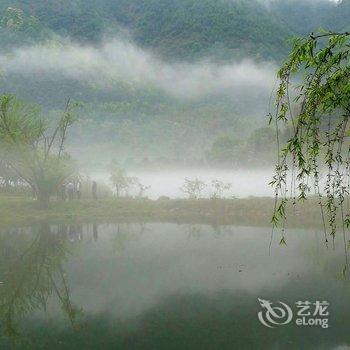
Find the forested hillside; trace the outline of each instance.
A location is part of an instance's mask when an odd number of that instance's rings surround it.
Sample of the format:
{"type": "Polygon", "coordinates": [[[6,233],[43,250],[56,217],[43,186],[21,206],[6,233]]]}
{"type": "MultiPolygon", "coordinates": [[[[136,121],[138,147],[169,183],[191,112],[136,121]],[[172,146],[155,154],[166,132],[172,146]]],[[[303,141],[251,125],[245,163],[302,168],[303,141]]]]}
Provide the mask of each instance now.
{"type": "Polygon", "coordinates": [[[266,126],[265,117],[269,110],[269,101],[277,67],[286,56],[290,46],[288,39],[298,35],[305,35],[320,27],[333,30],[340,30],[349,27],[350,0],[346,0],[339,4],[325,0],[313,1],[291,0],[49,0],[0,0],[0,62],[1,78],[0,93],[12,93],[28,101],[40,104],[46,112],[55,115],[68,98],[80,102],[82,106],[73,141],[85,147],[87,158],[91,152],[108,157],[128,155],[137,158],[157,157],[180,158],[203,158],[205,154],[214,161],[228,159],[227,154],[245,154],[245,159],[264,161],[264,156],[259,154],[259,147],[252,149],[246,147],[253,134],[256,139],[256,133],[266,140],[266,131],[255,130],[266,126]]]}
{"type": "Polygon", "coordinates": [[[350,1],[348,0],[344,0],[339,6],[337,9],[330,17],[329,23],[331,27],[334,27],[335,29],[342,30],[350,30],[350,1]]]}
{"type": "Polygon", "coordinates": [[[276,0],[265,4],[255,0],[127,0],[84,0],[49,0],[45,1],[29,0],[0,0],[1,27],[0,34],[2,46],[17,45],[22,42],[40,41],[54,35],[67,36],[82,42],[98,42],[106,35],[111,35],[126,29],[134,40],[142,46],[152,48],[168,59],[184,59],[189,60],[206,56],[212,56],[223,59],[228,59],[249,56],[266,59],[281,59],[287,50],[286,39],[294,35],[304,34],[318,27],[346,27],[349,16],[350,1],[346,0],[338,6],[328,1],[276,0]]]}
{"type": "Polygon", "coordinates": [[[275,0],[271,6],[271,13],[282,20],[284,24],[293,34],[303,36],[308,34],[312,31],[321,27],[328,28],[330,29],[336,25],[337,29],[339,27],[335,20],[331,17],[339,12],[343,17],[343,14],[339,11],[337,6],[329,1],[315,1],[293,0],[285,1],[287,0],[275,0]]]}
{"type": "Polygon", "coordinates": [[[281,57],[281,52],[286,49],[285,40],[291,34],[278,19],[271,16],[264,6],[254,1],[237,1],[233,2],[218,0],[220,1],[205,0],[201,1],[193,0],[180,0],[176,1],[168,0],[160,1],[156,0],[144,1],[136,0],[130,1],[122,0],[116,3],[114,10],[119,22],[131,29],[137,42],[153,47],[169,58],[196,58],[206,56],[220,56],[224,58],[248,56],[267,58],[276,58],[281,57]]]}

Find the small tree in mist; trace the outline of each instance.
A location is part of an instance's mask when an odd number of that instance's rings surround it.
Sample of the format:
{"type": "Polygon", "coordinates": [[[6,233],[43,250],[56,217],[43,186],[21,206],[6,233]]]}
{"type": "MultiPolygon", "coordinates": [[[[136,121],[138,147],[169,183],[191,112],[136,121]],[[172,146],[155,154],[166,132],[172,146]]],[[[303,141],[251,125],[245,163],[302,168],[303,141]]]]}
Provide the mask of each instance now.
{"type": "Polygon", "coordinates": [[[230,190],[232,186],[232,184],[230,183],[226,183],[222,181],[217,180],[213,180],[211,184],[212,184],[213,192],[211,196],[212,199],[218,199],[223,197],[225,192],[230,190]]]}
{"type": "Polygon", "coordinates": [[[145,185],[141,183],[137,177],[128,176],[127,172],[120,166],[118,162],[112,161],[110,168],[110,180],[112,184],[115,189],[115,194],[117,198],[124,196],[128,197],[131,191],[137,198],[143,198],[147,190],[149,190],[150,186],[145,185]]]}
{"type": "Polygon", "coordinates": [[[132,187],[133,179],[130,177],[128,177],[126,172],[116,161],[112,161],[111,165],[110,166],[110,180],[116,192],[116,197],[119,198],[123,195],[121,194],[127,195],[129,192],[131,185],[132,187]]]}
{"type": "Polygon", "coordinates": [[[74,171],[74,165],[72,159],[64,150],[64,146],[69,128],[73,123],[75,119],[73,115],[73,104],[68,102],[65,110],[54,128],[50,128],[48,122],[41,117],[38,108],[23,103],[11,95],[0,96],[0,156],[5,165],[32,188],[33,192],[40,203],[43,207],[47,205],[52,195],[56,192],[58,188],[74,171]]]}
{"type": "Polygon", "coordinates": [[[143,198],[145,197],[145,193],[151,188],[151,186],[142,184],[136,177],[135,182],[135,186],[137,190],[137,197],[139,198],[143,198]]]}
{"type": "Polygon", "coordinates": [[[180,190],[189,196],[190,199],[198,199],[201,195],[203,191],[207,186],[205,183],[197,178],[193,180],[186,178],[184,183],[180,190]]]}

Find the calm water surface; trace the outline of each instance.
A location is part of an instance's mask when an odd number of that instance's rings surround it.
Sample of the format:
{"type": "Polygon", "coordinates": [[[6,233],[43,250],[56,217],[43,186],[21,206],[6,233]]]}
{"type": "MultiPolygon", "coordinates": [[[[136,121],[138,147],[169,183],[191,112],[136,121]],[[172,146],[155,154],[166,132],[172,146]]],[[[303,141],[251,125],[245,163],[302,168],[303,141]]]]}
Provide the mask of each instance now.
{"type": "Polygon", "coordinates": [[[234,227],[212,227],[203,225],[146,224],[80,225],[51,225],[47,224],[23,229],[11,229],[0,233],[0,316],[1,328],[0,349],[247,349],[350,349],[350,284],[343,276],[346,260],[343,237],[339,236],[327,248],[323,243],[323,233],[312,230],[288,230],[287,235],[287,246],[279,246],[280,235],[276,232],[270,248],[270,230],[266,228],[234,227]],[[318,326],[296,326],[295,321],[296,301],[329,301],[329,329],[318,326]],[[289,305],[294,315],[290,323],[269,328],[259,323],[258,314],[262,309],[258,298],[276,303],[281,301],[289,305]]]}

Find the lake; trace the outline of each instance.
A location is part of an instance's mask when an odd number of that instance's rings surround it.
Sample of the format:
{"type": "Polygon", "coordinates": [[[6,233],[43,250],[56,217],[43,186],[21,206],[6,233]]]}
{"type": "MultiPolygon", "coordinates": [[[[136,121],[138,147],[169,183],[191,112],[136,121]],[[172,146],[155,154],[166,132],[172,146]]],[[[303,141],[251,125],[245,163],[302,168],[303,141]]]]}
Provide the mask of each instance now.
{"type": "Polygon", "coordinates": [[[0,314],[1,329],[0,349],[194,349],[350,349],[350,335],[348,327],[350,321],[349,282],[343,277],[346,260],[344,238],[340,233],[326,248],[323,233],[315,230],[288,230],[286,234],[286,246],[279,244],[281,233],[275,232],[273,236],[268,228],[249,227],[166,224],[119,224],[59,225],[47,223],[31,227],[3,230],[0,234],[0,314]],[[296,325],[300,309],[299,301],[310,302],[303,325],[296,325]],[[326,319],[327,323],[312,325],[310,319],[326,319]],[[262,306],[263,300],[270,302],[271,310],[262,306]]]}

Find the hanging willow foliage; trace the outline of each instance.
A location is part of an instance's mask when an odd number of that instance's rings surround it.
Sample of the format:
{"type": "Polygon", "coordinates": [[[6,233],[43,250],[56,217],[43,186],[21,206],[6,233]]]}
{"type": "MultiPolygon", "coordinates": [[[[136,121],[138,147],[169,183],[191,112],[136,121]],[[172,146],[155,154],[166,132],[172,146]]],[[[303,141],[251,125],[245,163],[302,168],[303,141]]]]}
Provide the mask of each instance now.
{"type": "Polygon", "coordinates": [[[278,162],[272,184],[275,190],[276,200],[272,222],[275,227],[282,222],[283,227],[281,243],[285,244],[284,229],[286,217],[286,205],[290,199],[294,204],[298,201],[305,201],[310,194],[316,195],[320,206],[321,216],[323,222],[326,244],[328,235],[334,236],[337,231],[337,223],[342,221],[342,230],[350,226],[349,188],[350,182],[350,149],[348,140],[349,132],[350,102],[350,33],[321,32],[316,35],[312,34],[307,38],[300,38],[295,40],[292,50],[287,60],[278,72],[279,84],[276,95],[276,116],[270,115],[270,123],[275,120],[278,146],[278,162]],[[279,128],[283,124],[289,126],[292,130],[292,136],[282,148],[280,144],[279,128]],[[292,80],[302,82],[298,85],[293,84],[292,80]],[[325,174],[325,180],[321,182],[321,174],[325,174]]]}

